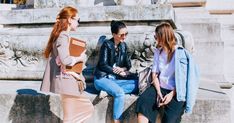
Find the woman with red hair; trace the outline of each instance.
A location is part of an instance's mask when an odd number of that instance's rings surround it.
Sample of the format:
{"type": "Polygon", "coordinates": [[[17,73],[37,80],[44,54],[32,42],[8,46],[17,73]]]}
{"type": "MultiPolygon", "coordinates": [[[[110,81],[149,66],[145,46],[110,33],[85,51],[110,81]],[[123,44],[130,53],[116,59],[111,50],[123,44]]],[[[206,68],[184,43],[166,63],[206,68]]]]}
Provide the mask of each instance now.
{"type": "Polygon", "coordinates": [[[83,62],[87,59],[84,51],[79,57],[70,56],[69,51],[69,46],[70,40],[69,31],[75,31],[79,23],[80,18],[79,18],[77,9],[70,7],[66,7],[61,10],[57,16],[56,22],[53,27],[47,46],[44,53],[45,56],[48,60],[41,87],[41,91],[57,93],[61,95],[63,111],[63,123],[73,123],[82,122],[91,116],[94,110],[93,106],[89,99],[82,93],[85,87],[85,81],[83,75],[73,72],[67,72],[64,66],[72,66],[78,62],[83,62]]]}

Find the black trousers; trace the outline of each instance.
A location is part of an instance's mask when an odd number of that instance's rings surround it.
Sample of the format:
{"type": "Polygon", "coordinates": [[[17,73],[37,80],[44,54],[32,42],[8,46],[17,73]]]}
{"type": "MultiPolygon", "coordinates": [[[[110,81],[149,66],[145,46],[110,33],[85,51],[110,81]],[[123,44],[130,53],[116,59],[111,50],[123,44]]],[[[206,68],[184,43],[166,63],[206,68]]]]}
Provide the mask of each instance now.
{"type": "MultiPolygon", "coordinates": [[[[136,113],[140,113],[147,117],[150,123],[155,123],[156,121],[156,119],[160,111],[162,114],[162,123],[180,123],[181,119],[182,114],[183,115],[185,107],[185,102],[178,101],[175,95],[173,98],[168,104],[162,107],[158,108],[156,99],[157,95],[156,90],[154,86],[150,86],[146,91],[142,93],[142,94],[138,99],[136,105],[136,113]],[[160,109],[163,108],[163,110],[160,109]]],[[[164,96],[172,91],[161,88],[161,91],[163,95],[164,96]]]]}

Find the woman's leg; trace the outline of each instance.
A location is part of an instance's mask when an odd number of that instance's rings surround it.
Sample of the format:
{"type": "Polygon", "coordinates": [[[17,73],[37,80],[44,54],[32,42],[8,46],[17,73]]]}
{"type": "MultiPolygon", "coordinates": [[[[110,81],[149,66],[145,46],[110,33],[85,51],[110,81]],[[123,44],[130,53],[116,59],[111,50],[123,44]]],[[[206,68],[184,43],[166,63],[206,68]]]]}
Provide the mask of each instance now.
{"type": "Polygon", "coordinates": [[[136,80],[115,80],[116,83],[122,88],[123,88],[125,94],[128,94],[136,92],[138,89],[138,81],[136,80]]]}
{"type": "Polygon", "coordinates": [[[139,113],[137,114],[138,122],[139,123],[148,123],[149,122],[148,118],[143,115],[144,114],[139,113]]]}
{"type": "Polygon", "coordinates": [[[143,123],[148,120],[149,122],[154,123],[155,123],[159,108],[157,106],[156,101],[156,97],[157,95],[156,90],[154,86],[151,86],[145,90],[140,96],[137,100],[136,103],[136,113],[141,117],[138,117],[138,121],[141,123],[142,120],[143,123]],[[146,118],[147,120],[145,120],[146,118]]]}
{"type": "Polygon", "coordinates": [[[103,77],[104,78],[99,79],[95,79],[94,84],[96,89],[106,91],[106,92],[114,97],[113,112],[113,117],[115,121],[116,119],[117,123],[120,118],[121,120],[121,116],[123,112],[124,106],[124,95],[125,95],[124,91],[118,84],[114,82],[114,80],[103,77]]]}
{"type": "Polygon", "coordinates": [[[79,96],[63,95],[63,94],[61,95],[62,99],[63,115],[63,123],[75,123],[79,122],[80,123],[84,121],[92,115],[94,111],[94,108],[92,104],[88,98],[84,96],[79,96]]]}
{"type": "Polygon", "coordinates": [[[162,123],[180,123],[181,119],[181,117],[183,114],[185,107],[185,102],[181,102],[177,101],[176,97],[173,97],[173,98],[169,104],[165,106],[164,111],[163,117],[162,119],[162,123]]]}

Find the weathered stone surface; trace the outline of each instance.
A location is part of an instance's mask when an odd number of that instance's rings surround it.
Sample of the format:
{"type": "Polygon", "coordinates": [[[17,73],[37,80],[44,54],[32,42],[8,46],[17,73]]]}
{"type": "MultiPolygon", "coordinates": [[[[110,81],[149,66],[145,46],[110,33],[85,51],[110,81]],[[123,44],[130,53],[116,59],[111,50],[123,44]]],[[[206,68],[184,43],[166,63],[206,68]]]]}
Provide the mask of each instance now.
{"type": "MultiPolygon", "coordinates": [[[[173,11],[172,6],[168,4],[169,5],[163,5],[135,6],[119,6],[97,7],[78,7],[79,11],[79,15],[81,19],[81,22],[99,22],[115,20],[138,21],[159,21],[166,20],[171,21],[173,26],[175,27],[174,23],[172,22],[174,19],[174,15],[173,11]]],[[[56,8],[49,8],[47,9],[34,9],[18,10],[10,11],[4,10],[6,11],[0,11],[0,24],[29,24],[50,23],[54,23],[56,18],[56,16],[60,9],[56,8]]]]}
{"type": "Polygon", "coordinates": [[[123,5],[134,6],[149,5],[154,2],[151,1],[153,0],[35,0],[34,4],[34,8],[58,8],[63,7],[68,5],[77,6],[108,6],[123,5]]]}
{"type": "Polygon", "coordinates": [[[16,8],[16,5],[14,4],[1,4],[0,2],[0,8],[1,12],[3,10],[11,10],[12,8],[16,8]]]}
{"type": "Polygon", "coordinates": [[[234,13],[234,8],[233,4],[234,6],[234,1],[230,0],[221,0],[223,1],[217,0],[207,0],[207,4],[206,7],[208,11],[212,14],[230,14],[234,13]]]}
{"type": "Polygon", "coordinates": [[[217,18],[212,17],[204,8],[194,8],[196,9],[190,8],[180,8],[176,9],[175,8],[176,19],[176,23],[180,23],[181,25],[181,29],[184,30],[188,31],[192,33],[195,41],[195,58],[199,65],[202,77],[214,80],[217,82],[223,82],[225,81],[224,68],[224,42],[221,38],[221,25],[217,18]],[[195,14],[198,12],[200,14],[195,14]]]}
{"type": "MultiPolygon", "coordinates": [[[[6,27],[0,30],[0,37],[1,43],[0,56],[1,66],[2,66],[0,78],[4,79],[28,79],[30,80],[41,79],[43,74],[45,64],[45,59],[43,59],[42,54],[47,42],[51,29],[52,23],[54,23],[55,17],[59,9],[57,8],[50,9],[32,9],[22,10],[4,11],[0,11],[0,22],[6,27]],[[40,25],[42,24],[46,25],[43,27],[40,25]],[[17,28],[17,26],[22,26],[21,28],[17,28]],[[31,24],[29,26],[24,24],[31,24]],[[30,28],[23,28],[28,27],[30,28]]],[[[150,35],[150,42],[154,44],[153,37],[154,26],[160,22],[166,20],[170,22],[175,27],[173,22],[174,18],[173,10],[171,5],[162,5],[154,6],[142,6],[138,7],[134,6],[123,6],[101,7],[83,7],[79,8],[80,17],[81,17],[81,26],[75,34],[74,32],[74,37],[77,37],[86,40],[88,44],[87,49],[88,49],[87,54],[90,57],[87,63],[87,71],[92,71],[95,65],[98,52],[96,49],[97,43],[100,36],[105,35],[110,39],[109,21],[113,19],[118,19],[126,21],[128,26],[130,35],[128,37],[127,42],[130,47],[130,52],[133,53],[137,49],[140,53],[145,50],[144,45],[147,35],[150,35]],[[136,26],[137,23],[140,26],[136,26]]],[[[144,63],[139,63],[134,62],[133,64],[139,65],[144,63]]]]}
{"type": "MultiPolygon", "coordinates": [[[[0,54],[1,68],[0,78],[3,79],[30,79],[28,80],[35,79],[41,79],[43,74],[46,62],[42,55],[42,53],[47,43],[51,29],[52,28],[39,29],[35,28],[33,29],[16,29],[12,30],[4,29],[0,31],[0,37],[1,43],[0,54]]],[[[85,27],[80,27],[77,32],[72,34],[73,37],[77,37],[86,41],[87,43],[87,54],[89,58],[87,62],[87,66],[86,71],[93,70],[96,64],[98,56],[98,50],[97,46],[99,37],[105,35],[110,39],[111,35],[108,27],[91,27],[93,28],[85,27]]],[[[129,35],[126,41],[129,47],[129,51],[132,55],[134,51],[143,52],[145,49],[144,44],[146,40],[146,36],[151,35],[149,43],[152,44],[154,43],[153,36],[153,32],[155,28],[154,26],[128,26],[129,35]]],[[[135,67],[136,66],[141,64],[133,63],[135,67]]],[[[138,66],[134,68],[139,68],[138,66]]]]}
{"type": "Polygon", "coordinates": [[[234,24],[233,19],[234,21],[234,15],[214,15],[212,16],[218,19],[218,20],[221,24],[221,38],[224,42],[224,70],[226,81],[229,82],[234,83],[234,68],[233,64],[234,58],[233,56],[234,52],[234,36],[233,38],[234,30],[234,24]]]}
{"type": "MultiPolygon", "coordinates": [[[[38,90],[40,86],[40,81],[35,82],[19,81],[0,81],[0,118],[3,123],[15,123],[17,120],[17,123],[33,122],[40,123],[62,123],[62,111],[60,99],[59,95],[53,94],[45,95],[38,90]],[[7,90],[7,87],[11,87],[11,91],[7,90]]],[[[222,121],[228,123],[230,123],[230,101],[226,95],[222,92],[214,82],[203,80],[201,83],[196,102],[192,115],[184,115],[182,121],[184,123],[219,123],[222,121]]],[[[87,94],[90,99],[95,107],[95,111],[92,117],[86,123],[108,123],[111,121],[112,113],[113,97],[107,97],[103,99],[99,99],[97,95],[96,96],[96,91],[92,91],[92,87],[90,84],[87,94]]],[[[126,99],[125,103],[124,122],[127,123],[135,123],[136,121],[135,107],[136,95],[126,95],[125,98],[126,99]]]]}
{"type": "Polygon", "coordinates": [[[205,6],[206,5],[206,1],[208,0],[172,0],[168,3],[170,3],[174,6],[172,7],[192,7],[205,6]]]}

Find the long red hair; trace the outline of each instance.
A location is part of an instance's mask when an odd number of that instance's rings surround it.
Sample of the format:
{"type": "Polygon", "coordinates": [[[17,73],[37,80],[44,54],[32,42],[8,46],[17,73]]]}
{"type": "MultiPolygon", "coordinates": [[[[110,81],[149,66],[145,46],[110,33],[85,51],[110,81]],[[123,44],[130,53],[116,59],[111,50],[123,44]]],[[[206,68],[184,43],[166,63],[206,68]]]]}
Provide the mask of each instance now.
{"type": "Polygon", "coordinates": [[[51,52],[53,47],[53,43],[55,42],[62,31],[66,31],[68,28],[69,24],[68,19],[71,18],[75,17],[78,12],[79,11],[75,8],[68,6],[69,7],[64,7],[59,13],[57,16],[56,21],[56,22],[53,27],[53,29],[50,35],[50,38],[49,39],[45,50],[44,53],[45,58],[48,58],[51,52]]]}
{"type": "Polygon", "coordinates": [[[157,48],[161,48],[166,51],[166,52],[168,55],[167,62],[169,63],[171,61],[173,54],[175,50],[176,41],[175,38],[174,32],[172,27],[169,23],[165,22],[163,22],[157,26],[155,30],[156,36],[158,43],[157,48]]]}

